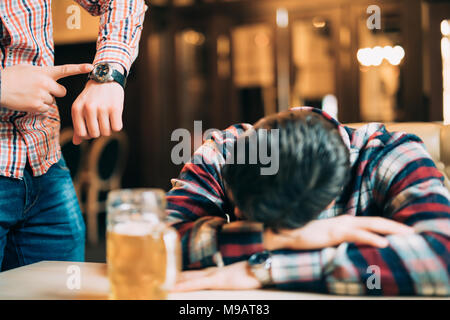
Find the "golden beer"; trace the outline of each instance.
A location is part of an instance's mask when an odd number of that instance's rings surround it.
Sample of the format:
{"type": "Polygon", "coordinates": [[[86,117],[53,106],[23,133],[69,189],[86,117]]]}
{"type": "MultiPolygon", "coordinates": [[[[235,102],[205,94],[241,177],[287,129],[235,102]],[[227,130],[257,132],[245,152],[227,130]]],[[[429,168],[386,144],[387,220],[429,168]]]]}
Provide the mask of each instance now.
{"type": "Polygon", "coordinates": [[[133,209],[133,213],[127,212],[131,206],[125,206],[126,210],[111,210],[108,214],[107,247],[107,254],[108,274],[110,285],[110,298],[124,300],[144,300],[166,299],[169,288],[174,284],[181,258],[181,254],[176,231],[168,227],[159,219],[157,214],[140,213],[133,209]]]}

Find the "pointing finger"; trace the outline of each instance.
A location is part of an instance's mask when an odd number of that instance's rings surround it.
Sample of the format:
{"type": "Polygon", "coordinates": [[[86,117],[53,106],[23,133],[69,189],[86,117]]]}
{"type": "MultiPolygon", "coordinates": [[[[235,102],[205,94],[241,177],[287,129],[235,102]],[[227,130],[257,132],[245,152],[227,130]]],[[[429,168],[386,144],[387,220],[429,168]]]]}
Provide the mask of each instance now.
{"type": "Polygon", "coordinates": [[[91,72],[93,69],[93,65],[91,64],[67,64],[65,65],[55,66],[51,67],[47,67],[48,71],[50,75],[54,80],[58,80],[62,78],[75,75],[84,74],[91,72]]]}

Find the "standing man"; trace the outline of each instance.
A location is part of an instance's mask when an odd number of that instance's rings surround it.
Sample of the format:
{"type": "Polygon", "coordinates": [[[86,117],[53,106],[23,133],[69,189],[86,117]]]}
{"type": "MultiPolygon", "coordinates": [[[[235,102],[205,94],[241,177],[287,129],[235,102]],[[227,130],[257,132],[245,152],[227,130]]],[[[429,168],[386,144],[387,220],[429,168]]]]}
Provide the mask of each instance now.
{"type": "Polygon", "coordinates": [[[138,54],[138,45],[146,8],[144,0],[75,0],[93,15],[101,16],[97,50],[93,65],[88,64],[53,66],[54,56],[52,30],[51,0],[9,0],[0,2],[0,250],[0,265],[2,271],[43,260],[84,261],[85,227],[69,172],[61,153],[59,142],[60,119],[54,97],[63,97],[67,90],[57,83],[58,79],[76,74],[91,73],[85,87],[72,106],[74,132],[73,142],[78,145],[85,139],[95,138],[121,130],[125,80],[130,67],[138,54]]]}

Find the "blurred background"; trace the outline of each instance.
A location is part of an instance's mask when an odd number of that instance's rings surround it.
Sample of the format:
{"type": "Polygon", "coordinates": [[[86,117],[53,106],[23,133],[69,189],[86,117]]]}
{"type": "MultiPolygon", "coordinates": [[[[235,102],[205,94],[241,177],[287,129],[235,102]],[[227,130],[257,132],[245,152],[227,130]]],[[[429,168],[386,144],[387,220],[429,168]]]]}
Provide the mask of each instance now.
{"type": "MultiPolygon", "coordinates": [[[[125,95],[124,132],[116,136],[85,143],[79,148],[70,143],[72,123],[70,114],[71,104],[83,88],[86,80],[84,76],[62,79],[61,83],[69,89],[66,97],[58,100],[62,122],[62,149],[72,173],[88,226],[87,261],[104,261],[104,199],[110,189],[121,187],[145,187],[170,188],[170,179],[177,176],[181,167],[173,164],[170,158],[171,150],[176,143],[171,141],[171,133],[178,128],[185,128],[193,132],[194,120],[202,120],[203,131],[210,128],[224,129],[233,123],[244,122],[253,123],[262,116],[295,106],[306,105],[324,109],[344,123],[375,121],[380,122],[435,121],[450,123],[450,1],[399,0],[395,1],[328,0],[154,0],[149,2],[140,45],[139,55],[130,72],[125,95]]],[[[55,51],[55,64],[91,62],[95,54],[99,19],[90,16],[71,0],[53,0],[55,51]]]]}

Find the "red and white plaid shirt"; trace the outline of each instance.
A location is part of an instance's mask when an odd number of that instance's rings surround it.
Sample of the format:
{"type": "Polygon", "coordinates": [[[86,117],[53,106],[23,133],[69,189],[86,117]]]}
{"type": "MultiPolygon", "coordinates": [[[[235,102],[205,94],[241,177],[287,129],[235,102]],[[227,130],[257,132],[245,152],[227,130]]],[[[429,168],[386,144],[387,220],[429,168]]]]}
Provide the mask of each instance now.
{"type": "MultiPolygon", "coordinates": [[[[60,123],[59,113],[56,104],[45,114],[39,114],[15,111],[0,107],[0,176],[22,178],[27,159],[35,176],[43,175],[52,164],[56,163],[60,157],[59,135],[60,123]]],[[[21,64],[29,64],[39,66],[52,66],[54,62],[54,51],[51,0],[0,0],[0,86],[1,84],[1,70],[10,66],[21,64]]],[[[147,7],[143,0],[75,0],[92,15],[101,16],[97,49],[94,64],[101,62],[119,63],[128,71],[138,52],[138,44],[147,7]]]]}

